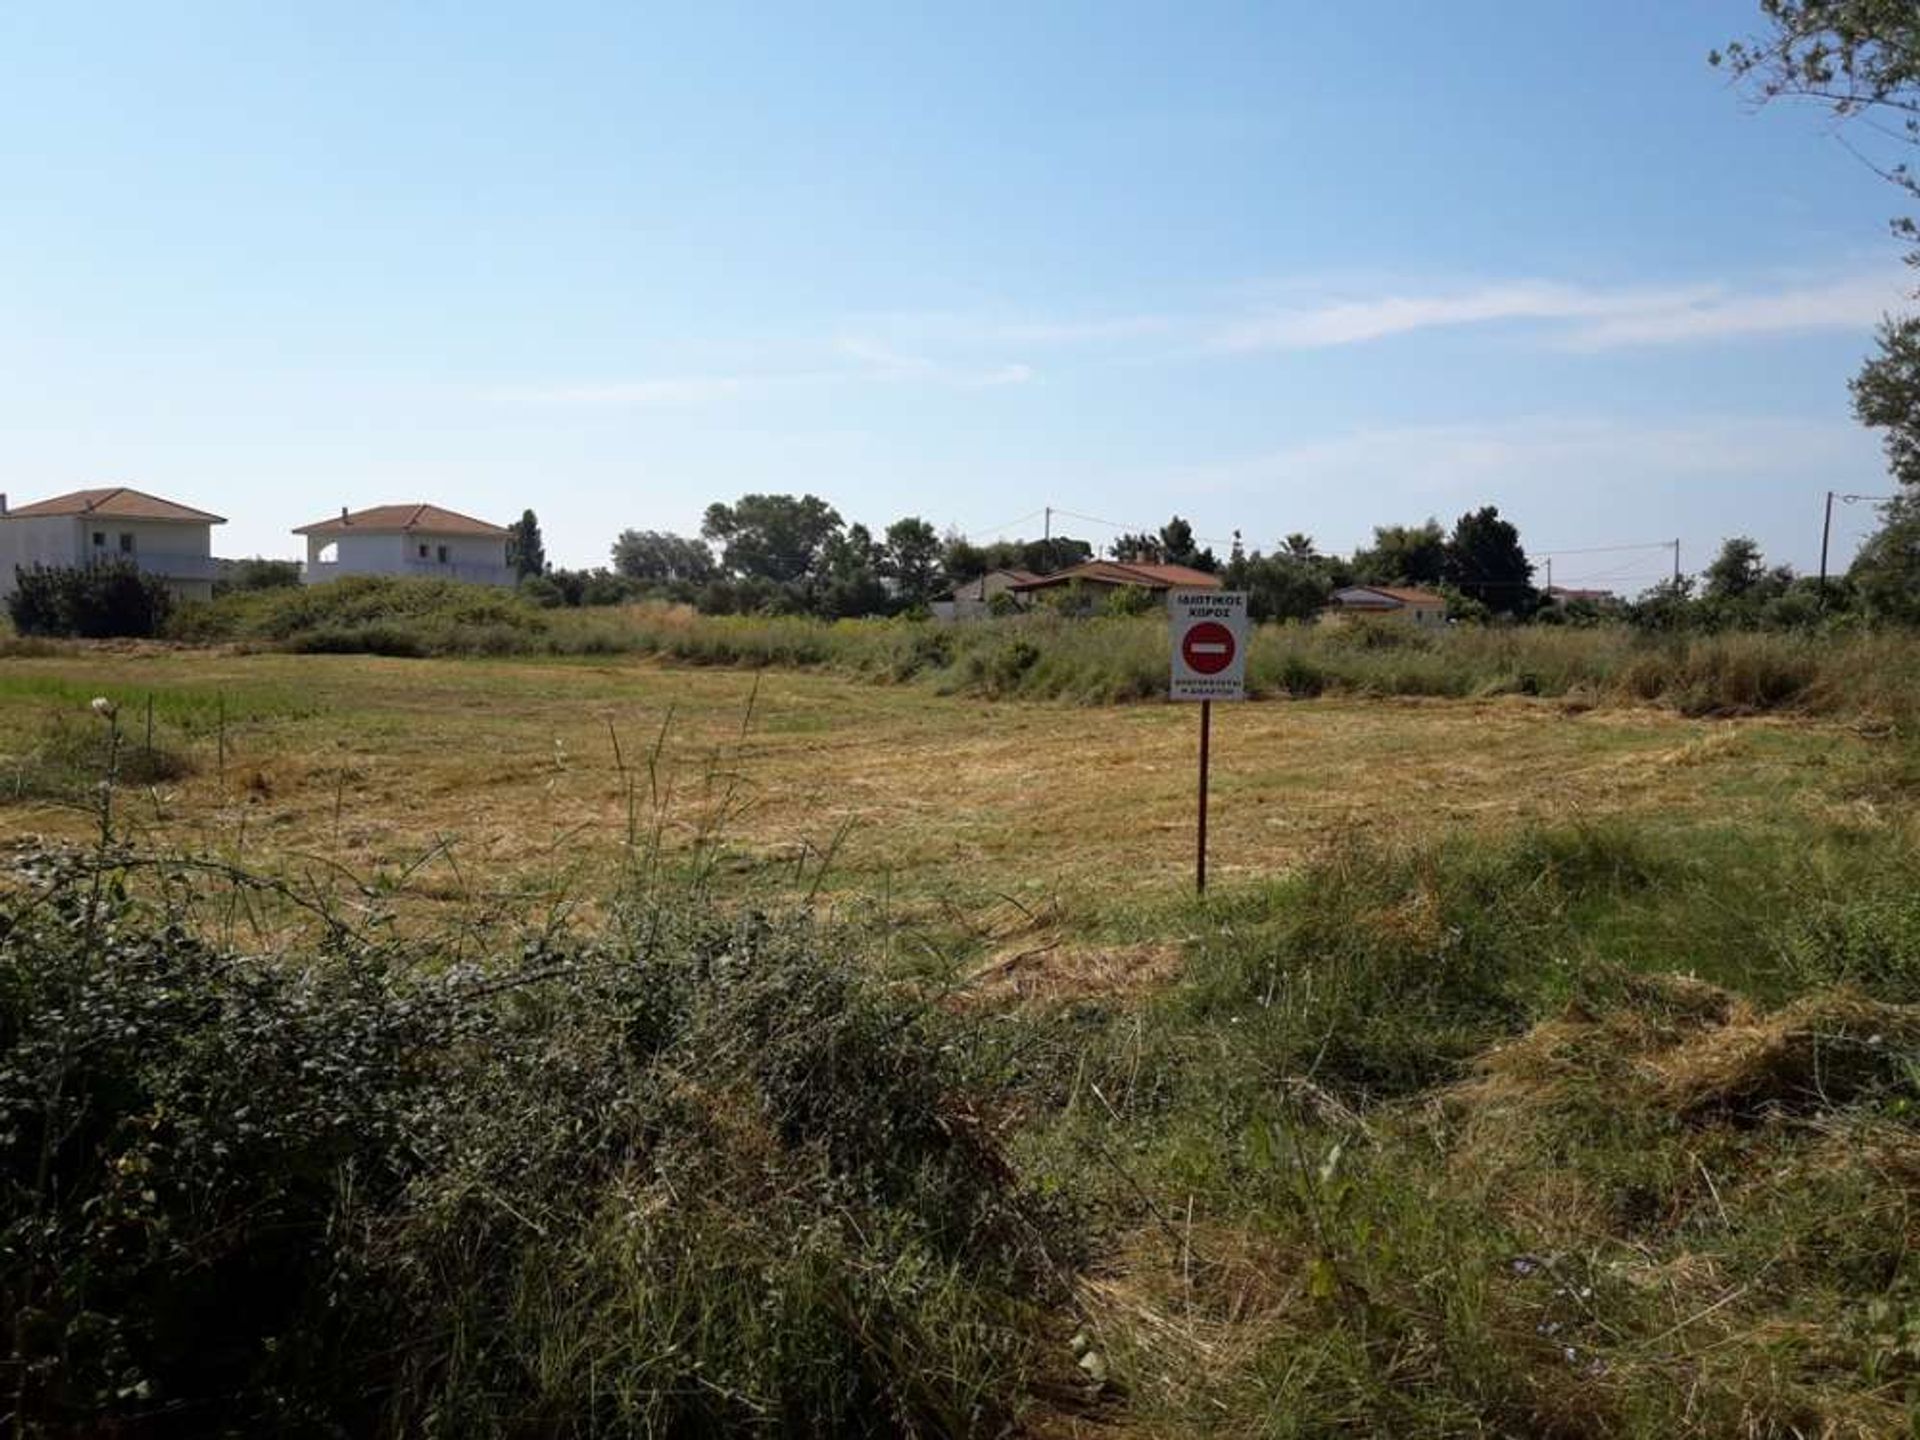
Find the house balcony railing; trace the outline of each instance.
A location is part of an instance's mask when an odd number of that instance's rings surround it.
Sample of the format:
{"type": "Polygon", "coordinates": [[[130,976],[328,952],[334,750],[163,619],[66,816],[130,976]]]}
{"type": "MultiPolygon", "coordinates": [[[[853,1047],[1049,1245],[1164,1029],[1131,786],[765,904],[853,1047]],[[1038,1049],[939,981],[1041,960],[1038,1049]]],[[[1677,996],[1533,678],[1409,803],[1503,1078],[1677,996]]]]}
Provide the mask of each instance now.
{"type": "Polygon", "coordinates": [[[145,551],[128,552],[96,550],[90,558],[92,563],[109,563],[131,561],[143,572],[165,579],[179,580],[212,581],[219,576],[219,561],[211,556],[171,554],[145,551]]]}
{"type": "Polygon", "coordinates": [[[316,584],[356,575],[380,575],[447,579],[476,584],[511,587],[518,580],[514,569],[504,564],[407,559],[403,561],[369,565],[361,562],[309,561],[303,563],[303,581],[308,584],[316,584]]]}

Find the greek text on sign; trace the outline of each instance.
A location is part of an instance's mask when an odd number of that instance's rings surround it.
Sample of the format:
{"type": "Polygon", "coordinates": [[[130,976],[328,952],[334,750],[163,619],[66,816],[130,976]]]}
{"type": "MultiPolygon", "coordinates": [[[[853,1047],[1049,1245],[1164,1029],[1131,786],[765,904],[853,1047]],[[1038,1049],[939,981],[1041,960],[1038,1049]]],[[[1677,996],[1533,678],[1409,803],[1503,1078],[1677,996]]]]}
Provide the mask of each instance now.
{"type": "Polygon", "coordinates": [[[1248,598],[1245,593],[1208,590],[1174,590],[1168,597],[1172,656],[1170,698],[1177,701],[1243,700],[1248,630],[1248,598]]]}

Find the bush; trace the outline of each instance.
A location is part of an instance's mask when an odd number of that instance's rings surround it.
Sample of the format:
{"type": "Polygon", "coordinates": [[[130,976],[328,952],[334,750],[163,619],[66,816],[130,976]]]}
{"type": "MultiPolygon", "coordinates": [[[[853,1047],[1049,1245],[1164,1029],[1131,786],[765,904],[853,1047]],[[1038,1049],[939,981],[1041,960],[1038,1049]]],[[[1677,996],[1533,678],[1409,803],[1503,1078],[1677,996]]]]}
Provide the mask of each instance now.
{"type": "Polygon", "coordinates": [[[212,592],[217,597],[230,593],[298,587],[302,582],[302,567],[298,561],[253,558],[222,563],[220,575],[213,583],[212,592]]]}
{"type": "Polygon", "coordinates": [[[10,1317],[6,1391],[16,1424],[29,1431],[228,1433],[960,1433],[999,1428],[1017,1398],[1030,1344],[1020,1310],[1048,1286],[1046,1213],[1024,1197],[972,1114],[971,1046],[955,1020],[893,995],[853,965],[830,959],[806,923],[674,908],[575,942],[539,941],[486,967],[451,963],[462,942],[374,942],[340,928],[321,950],[262,958],[228,953],[192,936],[187,912],[150,910],[98,889],[79,864],[47,894],[0,915],[0,1308],[10,1317]]]}
{"type": "Polygon", "coordinates": [[[15,627],[22,635],[80,637],[84,638],[151,637],[160,633],[172,609],[172,596],[160,579],[142,572],[133,562],[119,559],[78,567],[33,566],[16,573],[16,587],[7,604],[15,627]]]}

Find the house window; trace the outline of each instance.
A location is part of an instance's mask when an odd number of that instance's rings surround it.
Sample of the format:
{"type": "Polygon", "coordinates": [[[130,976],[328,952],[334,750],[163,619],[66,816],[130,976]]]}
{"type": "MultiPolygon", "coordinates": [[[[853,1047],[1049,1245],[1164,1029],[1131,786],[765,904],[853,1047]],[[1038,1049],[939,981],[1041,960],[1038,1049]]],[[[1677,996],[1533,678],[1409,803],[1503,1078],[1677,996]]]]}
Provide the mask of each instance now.
{"type": "Polygon", "coordinates": [[[417,556],[421,559],[427,559],[429,548],[427,544],[420,542],[417,546],[417,556]]]}
{"type": "Polygon", "coordinates": [[[437,559],[439,563],[446,563],[448,560],[448,547],[444,545],[437,546],[437,559]]]}
{"type": "Polygon", "coordinates": [[[134,554],[134,534],[127,532],[121,532],[118,537],[119,550],[121,554],[134,554]]]}
{"type": "Polygon", "coordinates": [[[106,541],[105,532],[96,531],[92,533],[91,540],[92,544],[95,548],[104,549],[106,541]]]}

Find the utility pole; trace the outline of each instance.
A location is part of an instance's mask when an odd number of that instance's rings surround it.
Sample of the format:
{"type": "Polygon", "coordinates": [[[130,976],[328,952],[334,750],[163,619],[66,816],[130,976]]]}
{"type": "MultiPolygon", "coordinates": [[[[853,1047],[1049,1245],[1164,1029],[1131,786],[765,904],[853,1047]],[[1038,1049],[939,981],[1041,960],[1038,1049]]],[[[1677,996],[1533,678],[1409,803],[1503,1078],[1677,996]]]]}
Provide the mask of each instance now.
{"type": "Polygon", "coordinates": [[[1553,591],[1553,580],[1552,576],[1553,566],[1553,558],[1549,556],[1545,559],[1546,579],[1546,591],[1550,598],[1553,591]]]}
{"type": "Polygon", "coordinates": [[[1836,499],[1842,503],[1850,505],[1865,501],[1885,501],[1894,498],[1886,495],[1854,493],[1837,493],[1830,490],[1826,493],[1821,551],[1819,592],[1822,609],[1826,606],[1829,592],[1828,577],[1828,558],[1833,504],[1836,499]]]}
{"type": "Polygon", "coordinates": [[[1681,540],[1677,538],[1672,541],[1673,555],[1673,582],[1677,590],[1681,580],[1681,562],[1680,558],[1681,540]]]}
{"type": "Polygon", "coordinates": [[[1828,490],[1825,495],[1823,530],[1820,554],[1819,579],[1819,593],[1820,605],[1824,609],[1828,602],[1828,561],[1832,514],[1835,492],[1828,490]]]}
{"type": "Polygon", "coordinates": [[[1043,552],[1050,570],[1053,566],[1053,553],[1051,547],[1051,505],[1044,507],[1043,534],[1043,552]]]}

